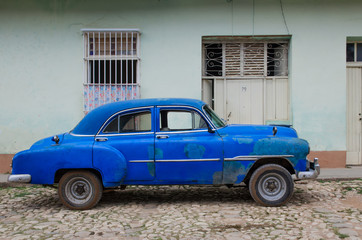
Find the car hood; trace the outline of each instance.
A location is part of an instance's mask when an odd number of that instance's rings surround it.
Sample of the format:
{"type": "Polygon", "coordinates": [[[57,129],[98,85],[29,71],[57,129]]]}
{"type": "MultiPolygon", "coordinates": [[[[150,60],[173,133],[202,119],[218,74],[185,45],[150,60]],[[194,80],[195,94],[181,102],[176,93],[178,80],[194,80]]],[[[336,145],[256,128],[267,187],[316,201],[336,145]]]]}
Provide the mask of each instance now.
{"type": "Polygon", "coordinates": [[[226,127],[219,129],[218,128],[218,133],[222,136],[234,135],[253,136],[273,136],[273,128],[276,127],[277,129],[276,137],[286,137],[297,138],[298,136],[295,130],[292,128],[280,126],[255,125],[246,125],[230,124],[232,125],[227,125],[226,127]]]}

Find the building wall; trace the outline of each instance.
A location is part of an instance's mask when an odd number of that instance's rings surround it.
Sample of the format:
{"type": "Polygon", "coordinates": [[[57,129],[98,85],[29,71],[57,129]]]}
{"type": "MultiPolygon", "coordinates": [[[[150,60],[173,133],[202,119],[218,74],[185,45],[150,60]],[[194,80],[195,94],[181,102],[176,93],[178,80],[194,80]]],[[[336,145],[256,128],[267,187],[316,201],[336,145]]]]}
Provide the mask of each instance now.
{"type": "Polygon", "coordinates": [[[141,33],[141,97],[180,97],[201,98],[201,44],[202,36],[246,35],[291,35],[290,60],[290,81],[292,122],[301,137],[310,141],[312,151],[335,151],[343,155],[346,149],[346,78],[345,45],[347,36],[362,36],[360,10],[362,6],[361,1],[315,0],[282,0],[287,27],[284,22],[279,0],[255,0],[253,6],[253,0],[182,0],[137,0],[119,1],[113,0],[97,1],[55,0],[51,1],[19,0],[2,0],[0,4],[0,111],[0,154],[12,154],[18,151],[29,148],[32,143],[41,138],[70,130],[83,117],[83,51],[82,28],[139,28],[141,33]]]}

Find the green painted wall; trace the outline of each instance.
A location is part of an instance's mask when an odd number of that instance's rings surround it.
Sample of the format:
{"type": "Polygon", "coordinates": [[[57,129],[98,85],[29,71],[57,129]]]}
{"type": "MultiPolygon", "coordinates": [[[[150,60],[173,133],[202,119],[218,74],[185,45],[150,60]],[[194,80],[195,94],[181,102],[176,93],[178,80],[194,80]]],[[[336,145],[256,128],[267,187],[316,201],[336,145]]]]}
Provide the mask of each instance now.
{"type": "MultiPolygon", "coordinates": [[[[141,32],[141,94],[142,98],[155,97],[182,97],[201,98],[201,36],[224,35],[284,35],[288,34],[282,15],[279,0],[255,0],[254,9],[252,0],[188,0],[178,1],[174,0],[82,1],[72,0],[64,1],[56,0],[30,1],[1,0],[0,8],[0,153],[13,153],[29,147],[34,141],[47,136],[70,130],[83,117],[83,51],[82,28],[139,28],[141,32]]],[[[345,46],[347,36],[362,36],[362,19],[360,11],[362,5],[361,1],[317,0],[283,0],[284,12],[289,31],[292,36],[290,56],[291,106],[293,123],[300,136],[310,141],[312,150],[346,150],[346,91],[345,46]]]]}

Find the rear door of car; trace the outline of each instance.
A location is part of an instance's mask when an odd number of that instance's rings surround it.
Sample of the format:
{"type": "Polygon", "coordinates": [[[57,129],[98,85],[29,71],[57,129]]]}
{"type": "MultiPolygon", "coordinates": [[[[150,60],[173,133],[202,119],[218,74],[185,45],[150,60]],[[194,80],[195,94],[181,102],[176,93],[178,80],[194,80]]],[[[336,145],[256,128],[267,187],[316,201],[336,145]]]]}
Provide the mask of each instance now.
{"type": "Polygon", "coordinates": [[[155,156],[156,180],[169,184],[213,184],[221,183],[223,162],[223,146],[221,137],[215,132],[208,132],[209,122],[201,111],[195,108],[184,106],[185,107],[163,106],[157,108],[155,112],[158,119],[156,123],[155,156]]]}
{"type": "Polygon", "coordinates": [[[96,137],[95,145],[102,146],[110,149],[110,151],[115,149],[121,153],[124,157],[127,165],[126,172],[126,176],[123,182],[142,181],[153,180],[155,176],[154,147],[154,106],[150,107],[144,107],[123,111],[113,116],[105,123],[100,132],[96,137]]]}

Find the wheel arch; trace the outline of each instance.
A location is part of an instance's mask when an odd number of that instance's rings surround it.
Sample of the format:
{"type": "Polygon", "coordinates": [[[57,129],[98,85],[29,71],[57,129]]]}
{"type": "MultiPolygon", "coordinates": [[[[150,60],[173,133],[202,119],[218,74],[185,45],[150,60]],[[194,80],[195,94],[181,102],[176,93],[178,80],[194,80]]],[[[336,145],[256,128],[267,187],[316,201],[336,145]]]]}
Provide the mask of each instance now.
{"type": "Polygon", "coordinates": [[[55,174],[54,179],[54,184],[59,183],[59,182],[62,177],[62,176],[71,171],[88,171],[96,175],[99,179],[102,184],[103,184],[103,178],[101,172],[98,171],[98,170],[90,168],[71,168],[67,169],[58,169],[55,174]]]}
{"type": "Polygon", "coordinates": [[[279,157],[277,158],[272,158],[268,157],[270,158],[262,158],[257,160],[252,166],[248,172],[246,176],[243,181],[243,182],[248,183],[253,173],[260,167],[267,164],[276,164],[281,166],[285,168],[291,175],[295,174],[295,171],[292,164],[291,163],[288,159],[279,157]]]}

